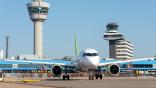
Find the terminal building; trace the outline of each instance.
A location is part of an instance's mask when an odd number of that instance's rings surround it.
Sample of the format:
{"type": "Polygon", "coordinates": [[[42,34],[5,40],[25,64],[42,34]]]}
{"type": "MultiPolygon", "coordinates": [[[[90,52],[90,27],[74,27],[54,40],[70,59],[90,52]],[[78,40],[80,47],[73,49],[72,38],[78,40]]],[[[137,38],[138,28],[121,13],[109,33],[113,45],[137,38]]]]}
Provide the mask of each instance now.
{"type": "Polygon", "coordinates": [[[131,42],[125,39],[121,40],[118,40],[116,43],[116,58],[124,60],[127,59],[133,59],[133,46],[131,42]]]}
{"type": "MultiPolygon", "coordinates": [[[[0,71],[2,71],[5,75],[7,77],[11,77],[15,78],[20,77],[18,78],[27,77],[37,78],[42,75],[40,74],[44,75],[45,79],[47,77],[49,77],[47,78],[52,77],[53,73],[52,75],[52,69],[54,65],[48,64],[32,64],[31,62],[27,61],[29,62],[26,62],[10,61],[0,60],[0,71]]],[[[156,74],[156,60],[146,60],[144,61],[140,61],[132,62],[130,67],[128,67],[129,63],[126,63],[126,62],[122,64],[120,64],[120,76],[124,75],[123,74],[123,72],[127,74],[130,72],[140,72],[138,73],[131,73],[133,74],[129,76],[134,76],[135,74],[142,76],[155,76],[156,74]]],[[[31,61],[44,62],[46,63],[47,62],[60,63],[64,63],[68,64],[72,62],[69,61],[59,60],[33,60],[31,61]]],[[[105,77],[107,73],[106,73],[108,69],[107,65],[106,67],[101,67],[102,71],[104,71],[105,77]]],[[[110,60],[101,60],[100,62],[102,63],[107,62],[113,62],[110,60]]],[[[76,73],[78,72],[73,72],[69,70],[69,73],[74,74],[72,73],[76,73]]]]}
{"type": "Polygon", "coordinates": [[[107,31],[105,33],[103,39],[104,37],[104,39],[109,41],[109,58],[114,58],[118,60],[122,60],[133,59],[133,46],[131,42],[125,38],[123,34],[118,32],[118,25],[115,23],[108,23],[110,24],[106,25],[107,31]]]}

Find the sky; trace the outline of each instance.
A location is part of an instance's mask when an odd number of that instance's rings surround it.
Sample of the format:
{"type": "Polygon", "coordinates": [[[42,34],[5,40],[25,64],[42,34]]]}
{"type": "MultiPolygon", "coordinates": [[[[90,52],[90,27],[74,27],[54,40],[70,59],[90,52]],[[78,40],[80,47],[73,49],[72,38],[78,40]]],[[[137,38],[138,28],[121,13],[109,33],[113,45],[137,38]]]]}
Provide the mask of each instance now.
{"type": "MultiPolygon", "coordinates": [[[[74,56],[74,32],[78,33],[77,34],[79,47],[81,51],[86,48],[94,48],[99,51],[101,58],[108,57],[109,53],[108,46],[108,41],[103,39],[103,35],[106,30],[106,25],[110,22],[114,22],[118,23],[119,27],[119,32],[123,33],[126,37],[129,40],[133,43],[134,47],[134,54],[135,58],[150,57],[156,55],[156,39],[155,41],[156,35],[156,0],[47,0],[51,6],[48,15],[48,19],[44,22],[43,26],[44,54],[46,57],[57,58],[67,56],[74,56]]],[[[9,54],[11,56],[24,55],[33,54],[33,22],[29,18],[28,12],[27,10],[26,3],[33,1],[31,0],[1,0],[0,7],[0,49],[5,50],[5,36],[10,35],[9,54]]]]}

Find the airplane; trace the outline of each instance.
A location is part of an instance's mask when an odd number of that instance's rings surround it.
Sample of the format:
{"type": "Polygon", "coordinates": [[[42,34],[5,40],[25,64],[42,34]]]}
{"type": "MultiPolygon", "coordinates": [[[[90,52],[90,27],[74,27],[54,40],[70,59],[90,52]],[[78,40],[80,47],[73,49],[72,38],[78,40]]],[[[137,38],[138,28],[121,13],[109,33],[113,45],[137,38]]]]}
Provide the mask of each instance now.
{"type": "Polygon", "coordinates": [[[51,73],[56,77],[60,77],[62,75],[63,80],[69,80],[70,78],[69,74],[68,73],[68,69],[71,69],[75,71],[81,72],[85,72],[89,73],[89,77],[88,75],[89,80],[93,80],[95,76],[96,79],[100,78],[101,80],[102,78],[102,74],[101,67],[105,66],[108,67],[108,73],[109,73],[114,76],[118,75],[120,72],[120,68],[119,64],[123,63],[127,63],[136,61],[153,60],[154,60],[153,56],[152,58],[133,59],[133,60],[114,61],[114,60],[107,62],[100,62],[100,58],[99,53],[97,50],[91,48],[87,48],[85,49],[80,53],[79,53],[77,41],[76,37],[76,33],[75,35],[75,50],[76,58],[70,61],[58,60],[45,60],[47,59],[41,60],[5,60],[7,61],[24,62],[30,63],[33,64],[42,64],[53,65],[49,68],[51,68],[51,73]],[[62,68],[64,68],[64,72],[63,70],[62,68]]]}

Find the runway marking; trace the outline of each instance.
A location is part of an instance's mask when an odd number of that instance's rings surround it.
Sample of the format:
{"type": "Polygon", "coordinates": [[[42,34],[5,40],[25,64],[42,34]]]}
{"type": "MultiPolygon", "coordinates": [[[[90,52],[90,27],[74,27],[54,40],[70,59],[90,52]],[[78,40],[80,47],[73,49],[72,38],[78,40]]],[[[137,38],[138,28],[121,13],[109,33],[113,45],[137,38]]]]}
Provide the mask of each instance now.
{"type": "Polygon", "coordinates": [[[71,87],[62,86],[58,86],[46,85],[40,84],[28,83],[10,83],[12,84],[16,84],[20,85],[18,84],[25,85],[37,86],[41,87],[54,88],[73,88],[71,87]]]}

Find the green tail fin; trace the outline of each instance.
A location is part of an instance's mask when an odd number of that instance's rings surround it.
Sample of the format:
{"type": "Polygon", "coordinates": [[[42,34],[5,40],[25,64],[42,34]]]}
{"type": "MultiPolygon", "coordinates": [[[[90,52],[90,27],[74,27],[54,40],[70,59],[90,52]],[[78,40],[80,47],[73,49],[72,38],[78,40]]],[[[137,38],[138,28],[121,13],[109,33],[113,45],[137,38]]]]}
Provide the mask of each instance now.
{"type": "Polygon", "coordinates": [[[79,51],[77,38],[76,33],[74,33],[74,38],[75,42],[74,40],[75,44],[75,55],[78,56],[79,55],[79,51]]]}

